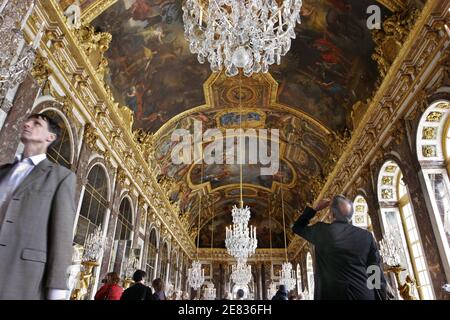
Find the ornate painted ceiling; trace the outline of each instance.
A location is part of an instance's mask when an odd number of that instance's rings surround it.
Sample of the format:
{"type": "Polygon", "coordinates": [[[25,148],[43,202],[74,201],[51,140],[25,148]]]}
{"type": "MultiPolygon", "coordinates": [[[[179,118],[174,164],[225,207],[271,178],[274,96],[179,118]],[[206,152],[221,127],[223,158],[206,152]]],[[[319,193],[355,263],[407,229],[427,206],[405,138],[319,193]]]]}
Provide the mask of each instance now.
{"type": "MultiPolygon", "coordinates": [[[[197,233],[199,214],[201,230],[199,242],[201,247],[224,247],[225,226],[231,224],[231,206],[239,202],[239,166],[231,164],[215,165],[175,165],[171,160],[171,153],[175,145],[170,138],[175,129],[192,130],[194,121],[201,121],[203,129],[218,128],[222,131],[239,126],[238,118],[243,117],[242,128],[280,129],[280,171],[272,176],[261,176],[258,165],[243,166],[244,203],[252,209],[251,223],[258,227],[259,247],[284,247],[283,219],[287,230],[297,215],[295,211],[314,200],[337,159],[348,136],[345,129],[352,129],[351,116],[352,106],[371,97],[378,77],[377,65],[371,58],[374,48],[370,30],[366,28],[367,7],[377,1],[361,0],[303,0],[302,23],[296,27],[297,38],[293,40],[290,52],[283,58],[280,66],[272,66],[269,74],[242,78],[240,89],[237,85],[239,77],[227,78],[220,74],[211,74],[209,66],[200,64],[184,39],[180,0],[119,0],[92,22],[98,30],[111,33],[113,37],[108,54],[109,69],[106,80],[109,84],[117,101],[133,110],[135,115],[134,126],[155,135],[158,179],[165,187],[172,202],[179,206],[181,219],[185,222],[194,238],[197,233]]],[[[287,243],[292,236],[288,231],[287,243]]]]}

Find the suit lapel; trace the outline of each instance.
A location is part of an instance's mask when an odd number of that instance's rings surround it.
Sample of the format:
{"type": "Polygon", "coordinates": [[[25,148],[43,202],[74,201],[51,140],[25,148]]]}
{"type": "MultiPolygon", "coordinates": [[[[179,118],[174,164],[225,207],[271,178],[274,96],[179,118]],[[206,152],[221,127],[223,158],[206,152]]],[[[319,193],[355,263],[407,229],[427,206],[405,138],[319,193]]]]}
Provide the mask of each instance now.
{"type": "Polygon", "coordinates": [[[28,176],[21,182],[14,192],[14,194],[18,194],[27,188],[31,183],[37,179],[42,176],[52,168],[54,164],[47,159],[42,160],[37,166],[35,166],[28,176]]]}

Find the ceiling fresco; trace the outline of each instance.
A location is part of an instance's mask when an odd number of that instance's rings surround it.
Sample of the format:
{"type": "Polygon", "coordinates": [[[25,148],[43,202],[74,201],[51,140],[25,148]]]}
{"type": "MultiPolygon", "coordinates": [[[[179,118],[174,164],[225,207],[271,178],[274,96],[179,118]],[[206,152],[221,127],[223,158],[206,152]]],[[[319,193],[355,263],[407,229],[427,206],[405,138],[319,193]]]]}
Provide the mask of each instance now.
{"type": "MultiPolygon", "coordinates": [[[[253,222],[259,227],[260,247],[270,248],[268,221],[273,222],[272,237],[274,247],[284,247],[282,206],[287,230],[297,215],[297,210],[308,202],[312,202],[323,181],[331,169],[340,149],[335,143],[340,140],[338,136],[305,114],[276,103],[277,83],[268,75],[261,75],[252,79],[245,79],[241,84],[241,106],[236,106],[234,94],[235,87],[223,76],[212,75],[205,84],[205,99],[209,103],[180,115],[169,121],[155,136],[155,154],[158,178],[167,191],[170,201],[180,207],[180,219],[186,220],[192,237],[196,237],[199,215],[201,219],[200,246],[207,247],[211,245],[211,224],[214,215],[214,225],[223,225],[217,229],[214,238],[214,247],[224,247],[225,225],[230,223],[232,206],[239,204],[240,188],[240,165],[236,163],[225,163],[229,155],[226,142],[222,144],[225,164],[192,163],[184,164],[174,164],[171,156],[179,142],[171,138],[175,130],[184,129],[192,134],[199,122],[203,131],[216,128],[225,134],[227,129],[242,127],[247,134],[252,129],[258,134],[260,129],[279,129],[279,169],[272,175],[261,175],[261,164],[242,164],[243,201],[251,208],[253,222]],[[269,220],[269,207],[273,208],[273,214],[269,220]],[[255,103],[261,107],[250,107],[255,103]]],[[[273,154],[269,141],[275,137],[269,136],[259,141],[268,145],[268,154],[273,154]]],[[[233,143],[228,144],[228,148],[238,150],[236,138],[233,143]]],[[[212,141],[203,141],[202,148],[205,151],[212,141]]],[[[246,155],[250,146],[249,139],[245,145],[246,155]]],[[[289,230],[288,241],[292,237],[289,230]]]]}
{"type": "MultiPolygon", "coordinates": [[[[106,80],[110,85],[117,101],[124,105],[128,105],[135,113],[135,126],[155,133],[162,125],[177,114],[205,103],[202,86],[211,73],[208,65],[199,63],[195,55],[190,53],[184,34],[181,13],[181,0],[119,0],[92,23],[100,30],[109,32],[114,36],[108,52],[109,70],[106,80]]],[[[366,9],[375,0],[304,0],[301,13],[302,23],[296,27],[297,38],[292,41],[292,47],[288,54],[282,58],[281,66],[271,66],[270,71],[279,84],[278,101],[307,113],[332,130],[343,130],[348,124],[349,113],[353,104],[360,100],[365,101],[371,94],[377,78],[376,64],[371,58],[373,47],[370,31],[366,26],[366,9]],[[358,50],[354,49],[358,42],[358,50]]]]}
{"type": "MultiPolygon", "coordinates": [[[[224,247],[225,227],[231,224],[231,210],[233,205],[238,205],[240,193],[240,165],[226,161],[228,153],[224,142],[224,164],[202,164],[195,162],[176,164],[172,161],[172,154],[179,143],[171,138],[175,130],[182,129],[192,133],[200,123],[203,132],[209,129],[219,129],[223,134],[229,129],[242,128],[246,130],[278,129],[280,163],[278,171],[270,175],[261,175],[261,164],[247,164],[242,166],[244,204],[249,206],[252,212],[250,223],[257,225],[258,248],[284,248],[284,232],[298,215],[298,210],[314,200],[339,157],[349,136],[347,129],[351,129],[350,115],[353,104],[371,97],[378,78],[376,63],[371,59],[373,44],[370,31],[366,28],[367,7],[378,2],[366,0],[303,0],[302,23],[296,27],[297,38],[292,41],[292,47],[279,66],[272,66],[267,74],[257,74],[249,78],[242,76],[227,78],[222,73],[212,74],[208,65],[201,65],[190,51],[184,36],[180,0],[119,0],[92,23],[98,30],[112,33],[112,42],[107,53],[109,64],[105,80],[110,86],[117,101],[133,110],[135,129],[142,129],[153,136],[157,178],[173,204],[179,208],[179,217],[185,224],[194,240],[199,232],[200,247],[224,247]]],[[[213,142],[203,141],[198,148],[206,149],[213,142]]],[[[269,146],[274,137],[270,136],[265,141],[269,146]]],[[[294,236],[288,230],[287,243],[294,236]]]]}

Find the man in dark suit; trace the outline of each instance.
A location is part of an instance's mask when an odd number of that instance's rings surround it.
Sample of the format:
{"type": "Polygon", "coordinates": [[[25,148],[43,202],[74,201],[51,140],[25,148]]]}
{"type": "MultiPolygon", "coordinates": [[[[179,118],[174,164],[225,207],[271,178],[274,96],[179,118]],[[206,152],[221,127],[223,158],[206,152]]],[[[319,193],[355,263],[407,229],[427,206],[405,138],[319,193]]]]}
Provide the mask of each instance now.
{"type": "Polygon", "coordinates": [[[142,270],[136,270],[133,276],[134,285],[126,289],[121,296],[121,300],[152,300],[152,289],[144,284],[146,275],[146,272],[142,270]]]}
{"type": "Polygon", "coordinates": [[[48,160],[46,156],[47,149],[58,137],[60,131],[57,123],[47,115],[35,114],[30,116],[24,124],[21,139],[24,146],[23,153],[17,157],[15,162],[0,167],[0,300],[16,300],[65,299],[67,292],[67,270],[71,262],[72,252],[73,226],[76,210],[74,198],[76,179],[73,172],[48,160]]]}
{"type": "Polygon", "coordinates": [[[296,233],[314,245],[315,257],[315,286],[314,299],[319,300],[331,299],[336,300],[373,300],[386,297],[386,282],[380,264],[379,253],[374,238],[370,232],[352,225],[353,206],[351,201],[343,196],[337,195],[331,202],[331,211],[334,221],[330,224],[321,222],[308,226],[309,222],[318,211],[330,206],[330,200],[326,199],[320,201],[315,208],[306,207],[303,213],[295,223],[292,229],[296,233]],[[369,266],[379,266],[380,288],[376,291],[368,282],[368,278],[374,273],[368,270],[369,266]]]}

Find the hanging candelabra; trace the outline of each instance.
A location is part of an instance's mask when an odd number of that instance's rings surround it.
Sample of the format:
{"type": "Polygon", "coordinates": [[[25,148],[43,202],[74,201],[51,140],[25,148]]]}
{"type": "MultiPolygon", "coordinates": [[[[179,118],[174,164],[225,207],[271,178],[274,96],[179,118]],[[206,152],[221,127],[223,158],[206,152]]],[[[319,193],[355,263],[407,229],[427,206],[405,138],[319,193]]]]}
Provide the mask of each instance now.
{"type": "Polygon", "coordinates": [[[277,290],[276,283],[272,281],[270,284],[269,289],[267,289],[267,297],[269,300],[274,296],[276,295],[277,290]]]}
{"type": "Polygon", "coordinates": [[[280,278],[279,283],[285,285],[286,289],[289,291],[295,288],[296,284],[296,280],[295,271],[291,269],[293,269],[292,264],[289,262],[284,262],[282,265],[281,275],[280,278]]]}
{"type": "Polygon", "coordinates": [[[206,289],[205,287],[204,296],[205,300],[215,300],[216,298],[216,288],[214,287],[214,283],[210,282],[207,285],[206,289]]]}
{"type": "Polygon", "coordinates": [[[188,269],[188,282],[191,287],[195,290],[196,290],[201,287],[205,280],[204,269],[201,268],[201,264],[198,260],[194,260],[192,263],[192,267],[188,269]]]}
{"type": "Polygon", "coordinates": [[[232,209],[233,225],[226,228],[226,235],[225,244],[228,253],[239,261],[246,261],[248,257],[255,253],[257,245],[256,232],[256,228],[252,226],[248,227],[248,223],[250,218],[250,207],[238,208],[234,205],[232,209]]]}
{"type": "Polygon", "coordinates": [[[246,286],[251,280],[252,275],[251,270],[251,266],[242,261],[238,261],[236,265],[232,265],[232,269],[231,278],[234,283],[240,286],[246,286]]]}
{"type": "MultiPolygon", "coordinates": [[[[241,262],[245,264],[248,258],[255,253],[257,247],[256,228],[248,225],[251,214],[250,209],[247,205],[244,209],[243,200],[243,177],[242,160],[240,166],[240,207],[233,205],[232,212],[233,225],[226,227],[226,234],[225,245],[228,253],[236,259],[238,263],[241,262]]],[[[239,81],[239,89],[240,129],[240,138],[241,140],[238,158],[240,159],[244,159],[244,157],[240,157],[246,152],[241,149],[246,146],[242,142],[242,107],[241,98],[242,80],[240,76],[239,81]]]]}
{"type": "Polygon", "coordinates": [[[182,5],[185,36],[189,43],[191,52],[197,54],[198,60],[202,64],[207,60],[210,64],[211,69],[214,73],[225,68],[227,76],[234,76],[238,74],[238,68],[242,68],[246,76],[261,72],[268,72],[269,65],[275,63],[280,64],[281,58],[290,50],[291,42],[296,36],[294,31],[296,24],[300,22],[300,11],[302,4],[302,0],[188,0],[182,5]]]}
{"type": "MultiPolygon", "coordinates": [[[[192,267],[188,269],[188,282],[191,287],[195,290],[199,289],[205,281],[204,269],[201,268],[201,263],[198,259],[199,241],[199,237],[201,221],[200,216],[201,218],[202,202],[202,195],[200,190],[199,209],[198,216],[197,239],[197,260],[192,261],[192,267]]],[[[203,165],[202,163],[201,176],[201,181],[203,184],[203,165]]]]}

